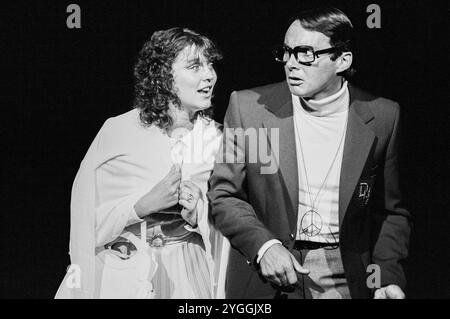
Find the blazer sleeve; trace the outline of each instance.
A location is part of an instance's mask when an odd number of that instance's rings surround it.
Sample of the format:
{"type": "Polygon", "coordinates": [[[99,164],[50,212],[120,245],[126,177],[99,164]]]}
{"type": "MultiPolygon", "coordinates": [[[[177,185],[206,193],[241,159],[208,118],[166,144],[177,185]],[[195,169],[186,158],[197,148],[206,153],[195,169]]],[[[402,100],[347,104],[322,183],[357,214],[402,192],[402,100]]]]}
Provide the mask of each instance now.
{"type": "Polygon", "coordinates": [[[246,165],[246,149],[244,135],[244,129],[241,116],[238,93],[233,92],[230,98],[230,102],[224,120],[224,132],[221,147],[218,153],[212,176],[209,181],[211,190],[207,193],[212,209],[211,215],[215,226],[222,234],[228,238],[232,246],[239,250],[245,257],[249,263],[254,262],[260,247],[267,241],[276,238],[263,224],[258,218],[252,206],[248,201],[246,185],[247,174],[246,165]]]}
{"type": "Polygon", "coordinates": [[[380,231],[374,247],[372,258],[374,263],[380,266],[381,274],[381,286],[386,286],[394,283],[404,289],[406,285],[406,281],[402,263],[408,257],[409,240],[411,228],[411,215],[402,197],[399,182],[399,160],[400,120],[400,108],[396,103],[395,108],[395,117],[391,137],[387,146],[386,157],[384,165],[384,201],[386,216],[381,225],[380,231]]]}

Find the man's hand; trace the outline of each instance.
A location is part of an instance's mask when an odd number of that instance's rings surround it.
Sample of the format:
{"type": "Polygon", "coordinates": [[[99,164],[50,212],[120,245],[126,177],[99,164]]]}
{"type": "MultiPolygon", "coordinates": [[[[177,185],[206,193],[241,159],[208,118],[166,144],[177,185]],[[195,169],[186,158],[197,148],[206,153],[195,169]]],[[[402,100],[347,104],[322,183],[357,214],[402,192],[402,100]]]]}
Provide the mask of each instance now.
{"type": "Polygon", "coordinates": [[[284,286],[295,285],[297,282],[297,273],[304,274],[308,274],[309,270],[302,267],[288,250],[280,244],[274,244],[265,252],[260,262],[261,272],[263,276],[271,282],[279,286],[284,286]]]}
{"type": "Polygon", "coordinates": [[[374,299],[405,299],[405,295],[400,287],[396,285],[388,285],[390,286],[383,287],[376,290],[374,295],[374,299]]]}

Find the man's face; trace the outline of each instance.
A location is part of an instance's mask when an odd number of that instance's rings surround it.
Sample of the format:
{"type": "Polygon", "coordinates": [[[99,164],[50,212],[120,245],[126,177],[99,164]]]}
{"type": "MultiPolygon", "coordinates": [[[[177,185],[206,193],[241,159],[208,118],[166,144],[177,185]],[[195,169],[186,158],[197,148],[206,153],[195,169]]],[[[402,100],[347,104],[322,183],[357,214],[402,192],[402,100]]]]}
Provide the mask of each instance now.
{"type": "MultiPolygon", "coordinates": [[[[341,85],[341,77],[337,75],[338,71],[337,62],[330,59],[330,54],[319,55],[312,64],[308,65],[301,64],[296,61],[293,54],[285,65],[286,78],[291,92],[294,95],[306,98],[321,99],[333,94],[337,92],[341,85]]],[[[304,45],[313,47],[315,51],[329,48],[331,47],[329,37],[317,31],[309,31],[303,28],[299,21],[294,21],[287,30],[284,41],[287,46],[291,48],[298,46],[304,45]]]]}

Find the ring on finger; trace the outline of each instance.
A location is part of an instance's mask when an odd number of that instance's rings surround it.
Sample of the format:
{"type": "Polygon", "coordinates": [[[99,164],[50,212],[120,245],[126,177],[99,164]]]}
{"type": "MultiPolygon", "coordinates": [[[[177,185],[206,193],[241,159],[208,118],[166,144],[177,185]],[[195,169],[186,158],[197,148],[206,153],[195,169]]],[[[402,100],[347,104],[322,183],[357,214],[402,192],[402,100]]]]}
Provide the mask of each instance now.
{"type": "Polygon", "coordinates": [[[191,202],[194,198],[195,197],[191,194],[187,193],[181,193],[180,198],[183,200],[187,200],[185,201],[191,202]]]}

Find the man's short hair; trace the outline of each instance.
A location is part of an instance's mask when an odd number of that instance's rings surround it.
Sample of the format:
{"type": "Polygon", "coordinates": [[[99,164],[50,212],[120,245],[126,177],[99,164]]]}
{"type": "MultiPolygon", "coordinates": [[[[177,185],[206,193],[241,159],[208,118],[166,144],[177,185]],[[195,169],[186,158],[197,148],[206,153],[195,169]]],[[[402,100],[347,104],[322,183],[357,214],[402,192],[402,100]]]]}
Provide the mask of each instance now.
{"type": "MultiPolygon", "coordinates": [[[[347,15],[337,8],[328,6],[323,6],[317,8],[301,11],[294,15],[289,21],[289,25],[296,21],[299,21],[303,28],[309,31],[315,31],[323,34],[330,38],[330,45],[334,47],[338,46],[342,48],[331,55],[331,59],[334,60],[344,52],[352,51],[351,48],[351,44],[353,37],[353,26],[347,15]]],[[[352,66],[341,74],[348,79],[350,77],[356,72],[352,66]]]]}

